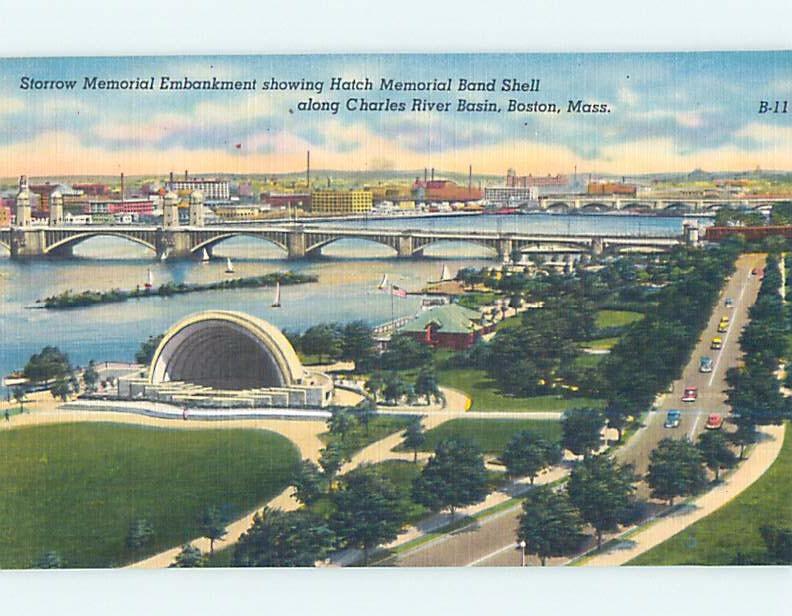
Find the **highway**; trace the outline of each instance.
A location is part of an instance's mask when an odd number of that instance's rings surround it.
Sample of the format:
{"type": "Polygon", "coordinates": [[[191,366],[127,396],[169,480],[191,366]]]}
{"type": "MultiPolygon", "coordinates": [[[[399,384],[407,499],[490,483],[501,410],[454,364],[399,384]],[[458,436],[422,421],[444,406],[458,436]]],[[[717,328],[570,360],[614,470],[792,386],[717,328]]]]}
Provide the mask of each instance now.
{"type": "MultiPolygon", "coordinates": [[[[615,456],[621,461],[633,464],[639,474],[645,474],[650,453],[661,439],[667,437],[695,439],[703,431],[708,413],[716,412],[726,415],[727,409],[725,405],[726,371],[740,360],[739,335],[748,320],[748,310],[756,299],[760,285],[759,277],[751,275],[751,270],[764,266],[764,256],[749,254],[738,259],[736,272],[729,279],[680,379],[674,382],[673,391],[658,398],[657,410],[649,413],[644,426],[622,447],[616,450],[615,456]],[[666,412],[671,409],[682,410],[680,426],[672,429],[664,427],[666,412]],[[692,403],[681,402],[682,393],[687,386],[698,387],[698,399],[692,403]],[[712,373],[699,373],[699,360],[702,355],[712,357],[714,364],[712,373]],[[723,315],[731,317],[728,332],[717,334],[718,325],[723,315]],[[719,351],[710,350],[710,341],[717,336],[723,338],[723,348],[719,351]],[[731,298],[735,304],[730,308],[725,307],[725,298],[731,298]]],[[[516,531],[520,508],[516,507],[388,560],[382,564],[402,566],[521,566],[522,555],[516,545],[516,531]]],[[[642,497],[648,496],[646,485],[641,483],[639,492],[642,497]]],[[[538,565],[538,559],[528,556],[525,564],[538,565]]],[[[550,565],[564,563],[566,558],[547,560],[550,565]]]]}

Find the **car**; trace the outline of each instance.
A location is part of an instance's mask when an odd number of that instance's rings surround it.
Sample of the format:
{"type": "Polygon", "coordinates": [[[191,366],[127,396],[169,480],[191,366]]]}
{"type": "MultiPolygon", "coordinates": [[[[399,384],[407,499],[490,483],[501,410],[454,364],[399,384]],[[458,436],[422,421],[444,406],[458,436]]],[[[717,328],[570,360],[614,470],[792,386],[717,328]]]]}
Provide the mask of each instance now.
{"type": "Polygon", "coordinates": [[[728,331],[729,323],[728,321],[721,320],[719,324],[717,329],[718,333],[724,333],[728,331]]]}
{"type": "Polygon", "coordinates": [[[698,393],[697,387],[689,386],[685,388],[683,395],[681,399],[684,402],[692,402],[696,401],[698,393]]]}
{"type": "Polygon", "coordinates": [[[720,414],[716,413],[712,413],[708,415],[705,428],[709,430],[717,430],[722,428],[723,422],[723,418],[720,414]]]}
{"type": "Polygon", "coordinates": [[[751,275],[754,276],[756,276],[758,273],[758,268],[753,268],[751,271],[751,275]]]}
{"type": "Polygon", "coordinates": [[[734,304],[733,299],[731,298],[726,298],[725,302],[724,304],[726,308],[732,308],[734,304]]]}
{"type": "Polygon", "coordinates": [[[701,356],[699,366],[699,371],[702,373],[709,373],[713,371],[713,359],[707,356],[701,356]]]}
{"type": "Polygon", "coordinates": [[[680,426],[681,420],[681,412],[678,410],[671,410],[667,413],[664,425],[665,428],[676,428],[680,426]]]}
{"type": "Polygon", "coordinates": [[[722,340],[720,337],[716,337],[712,339],[710,347],[713,350],[719,350],[722,348],[722,344],[723,344],[722,340]]]}

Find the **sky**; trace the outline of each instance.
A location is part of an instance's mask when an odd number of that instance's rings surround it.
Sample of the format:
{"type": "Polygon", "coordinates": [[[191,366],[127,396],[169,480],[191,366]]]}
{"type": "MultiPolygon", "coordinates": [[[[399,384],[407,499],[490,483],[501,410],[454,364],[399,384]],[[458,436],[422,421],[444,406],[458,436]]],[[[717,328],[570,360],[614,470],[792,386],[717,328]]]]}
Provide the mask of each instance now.
{"type": "Polygon", "coordinates": [[[503,175],[507,168],[536,175],[578,172],[621,174],[707,170],[792,169],[792,54],[788,52],[724,52],[669,54],[529,54],[221,56],[63,58],[0,59],[0,176],[48,177],[103,174],[158,175],[189,170],[193,173],[284,173],[304,170],[306,150],[311,149],[312,168],[346,170],[435,169],[465,173],[471,164],[475,173],[503,175]],[[175,79],[256,79],[258,87],[268,80],[324,80],[324,92],[291,92],[83,91],[84,76],[112,79],[156,78],[165,75],[175,79]],[[540,78],[539,93],[467,92],[403,93],[378,91],[381,78],[409,81],[451,78],[481,81],[540,78]],[[499,113],[348,112],[342,104],[350,96],[398,102],[420,97],[438,101],[495,101],[504,111],[499,113]],[[525,102],[554,102],[563,109],[560,114],[508,113],[505,108],[510,97],[525,102]],[[39,80],[77,79],[76,90],[22,90],[19,83],[24,76],[39,80]],[[375,88],[367,92],[328,92],[330,78],[359,79],[369,76],[375,88]],[[309,98],[342,102],[339,113],[298,111],[298,103],[309,98]],[[568,100],[607,104],[611,113],[594,114],[565,113],[568,100]],[[758,114],[760,100],[789,100],[789,114],[758,114]]]}

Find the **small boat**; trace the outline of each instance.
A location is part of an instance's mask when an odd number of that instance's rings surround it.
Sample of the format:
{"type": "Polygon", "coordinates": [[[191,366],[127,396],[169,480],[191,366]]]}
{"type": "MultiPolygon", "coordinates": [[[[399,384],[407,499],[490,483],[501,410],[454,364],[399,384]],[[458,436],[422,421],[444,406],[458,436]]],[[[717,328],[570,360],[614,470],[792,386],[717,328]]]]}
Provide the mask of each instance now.
{"type": "Polygon", "coordinates": [[[450,273],[450,271],[448,267],[444,263],[441,273],[439,281],[445,281],[452,280],[453,278],[450,273]]]}
{"type": "Polygon", "coordinates": [[[147,278],[146,282],[144,286],[147,290],[153,288],[153,274],[151,269],[149,268],[147,271],[147,278]]]}
{"type": "Polygon", "coordinates": [[[234,270],[233,265],[231,259],[227,256],[225,273],[229,274],[234,273],[234,270]]]}
{"type": "Polygon", "coordinates": [[[201,262],[203,263],[207,263],[210,261],[210,257],[206,249],[202,249],[201,262]]]}
{"type": "Polygon", "coordinates": [[[276,287],[274,300],[271,306],[274,308],[278,308],[281,307],[281,298],[280,283],[276,281],[276,287]]]}
{"type": "Polygon", "coordinates": [[[167,252],[168,251],[164,252],[160,255],[160,261],[164,261],[163,262],[167,259],[167,252]]]}
{"type": "Polygon", "coordinates": [[[378,286],[377,287],[378,290],[383,290],[387,287],[388,283],[388,276],[387,274],[383,274],[383,276],[378,286]]]}

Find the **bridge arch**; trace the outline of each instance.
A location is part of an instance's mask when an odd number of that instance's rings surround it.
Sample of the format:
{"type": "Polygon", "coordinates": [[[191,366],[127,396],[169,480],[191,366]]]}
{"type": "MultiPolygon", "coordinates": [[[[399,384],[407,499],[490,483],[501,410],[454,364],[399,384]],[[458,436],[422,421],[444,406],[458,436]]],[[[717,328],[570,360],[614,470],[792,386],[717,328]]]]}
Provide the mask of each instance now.
{"type": "Polygon", "coordinates": [[[556,201],[548,204],[545,209],[549,212],[554,213],[567,213],[573,208],[570,204],[564,201],[556,201]]]}
{"type": "Polygon", "coordinates": [[[677,211],[681,211],[690,212],[694,210],[694,207],[692,203],[684,201],[675,201],[666,204],[663,210],[669,212],[677,211]]]}
{"type": "Polygon", "coordinates": [[[216,236],[206,239],[191,247],[190,252],[194,254],[206,249],[210,249],[227,240],[239,237],[247,237],[262,241],[271,244],[288,253],[288,248],[284,243],[265,235],[254,233],[233,231],[235,232],[222,233],[216,236]]]}
{"type": "Polygon", "coordinates": [[[610,211],[614,208],[610,203],[604,202],[590,202],[581,206],[579,211],[584,212],[599,212],[610,211]]]}
{"type": "Polygon", "coordinates": [[[333,237],[322,239],[306,247],[305,251],[305,255],[309,257],[321,255],[323,248],[338,242],[351,240],[356,241],[361,241],[372,244],[389,247],[394,254],[398,254],[398,249],[393,246],[391,242],[374,236],[369,237],[365,236],[356,236],[352,237],[346,236],[333,237]]]}
{"type": "Polygon", "coordinates": [[[477,240],[473,238],[436,238],[438,239],[433,239],[424,244],[414,247],[412,253],[414,255],[422,255],[427,248],[435,247],[442,244],[454,243],[455,244],[466,244],[484,247],[494,255],[498,256],[498,251],[496,246],[489,242],[477,240]]]}
{"type": "Polygon", "coordinates": [[[103,236],[118,238],[136,243],[156,253],[157,249],[156,245],[132,234],[103,230],[89,231],[66,237],[47,245],[43,254],[52,254],[57,252],[66,248],[70,248],[87,240],[103,236]]]}

